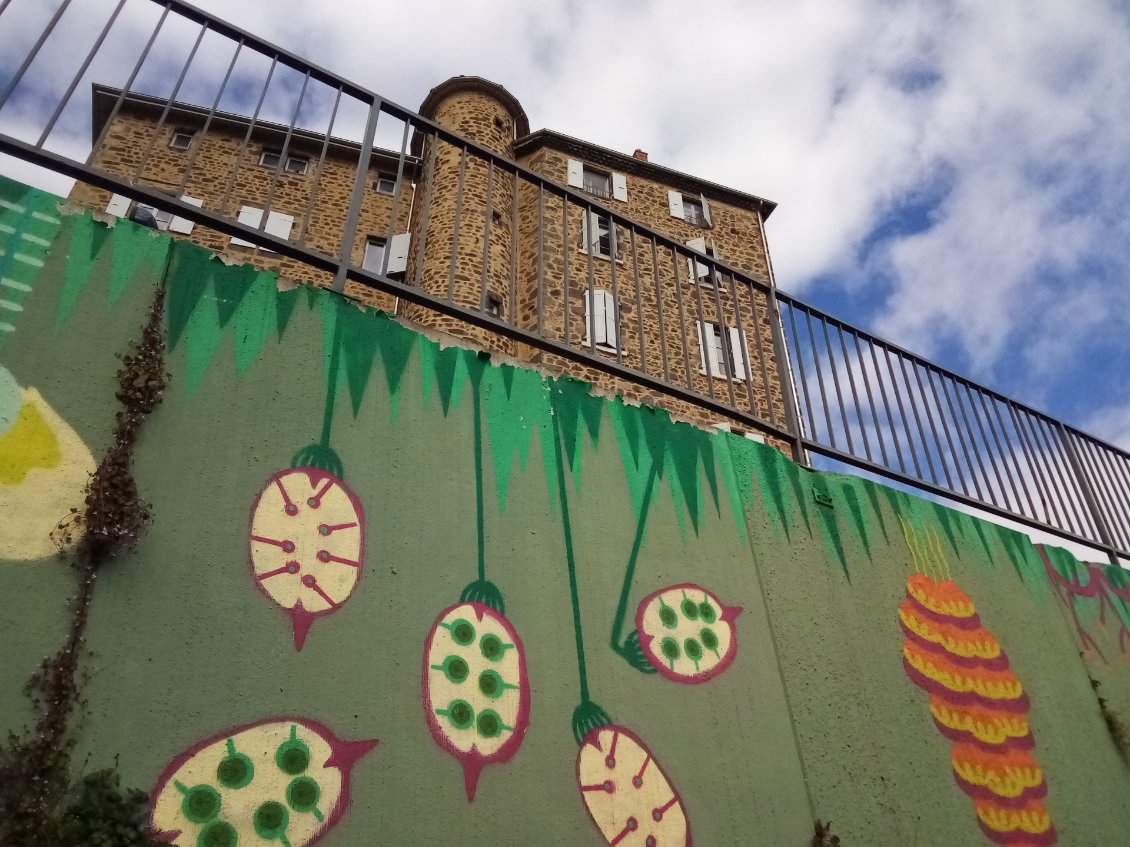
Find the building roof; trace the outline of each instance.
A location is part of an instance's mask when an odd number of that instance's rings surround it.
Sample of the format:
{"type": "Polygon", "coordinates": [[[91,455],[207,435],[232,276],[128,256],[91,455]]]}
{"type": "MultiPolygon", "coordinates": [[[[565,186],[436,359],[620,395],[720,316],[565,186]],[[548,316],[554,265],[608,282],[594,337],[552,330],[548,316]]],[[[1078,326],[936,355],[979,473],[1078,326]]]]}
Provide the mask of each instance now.
{"type": "Polygon", "coordinates": [[[435,112],[442,100],[454,93],[473,91],[485,94],[499,101],[508,111],[514,122],[516,137],[527,136],[530,132],[528,117],[517,99],[503,86],[481,77],[470,75],[461,75],[450,78],[431,89],[419,108],[419,112],[424,118],[433,119],[435,112]]]}
{"type": "Polygon", "coordinates": [[[514,147],[515,155],[520,157],[545,147],[574,155],[591,163],[605,166],[612,170],[629,173],[693,194],[700,194],[738,207],[760,212],[763,218],[767,218],[777,206],[775,202],[749,194],[585,141],[547,129],[541,129],[516,140],[514,147]]]}
{"type": "MultiPolygon", "coordinates": [[[[122,100],[123,108],[160,112],[169,106],[169,113],[166,122],[175,125],[202,125],[210,112],[209,108],[177,101],[171,103],[166,99],[130,91],[122,100]]],[[[94,83],[92,87],[92,144],[96,144],[122,93],[121,89],[94,83]]],[[[253,122],[249,116],[216,110],[212,115],[211,128],[245,129],[253,122]]],[[[321,147],[326,137],[324,133],[295,127],[291,135],[291,144],[297,143],[304,151],[313,146],[321,147]]],[[[289,126],[257,119],[252,136],[261,142],[265,138],[277,137],[280,144],[289,126]]],[[[360,142],[331,136],[327,150],[339,155],[344,154],[356,156],[361,148],[360,142]]],[[[396,151],[374,148],[372,167],[387,163],[394,169],[400,154],[396,151]]],[[[405,154],[405,169],[413,174],[419,162],[415,157],[405,154]]]]}

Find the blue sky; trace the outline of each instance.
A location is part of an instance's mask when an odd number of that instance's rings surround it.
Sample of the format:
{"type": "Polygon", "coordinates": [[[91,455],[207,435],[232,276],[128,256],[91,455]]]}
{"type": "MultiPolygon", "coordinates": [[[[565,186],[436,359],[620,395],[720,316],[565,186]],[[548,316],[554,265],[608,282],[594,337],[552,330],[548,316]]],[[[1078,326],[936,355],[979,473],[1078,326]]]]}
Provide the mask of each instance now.
{"type": "MultiPolygon", "coordinates": [[[[432,86],[453,74],[481,74],[506,86],[522,101],[534,129],[544,126],[629,153],[639,146],[656,162],[778,201],[768,232],[779,286],[933,360],[1123,446],[1130,448],[1130,220],[1125,199],[1130,193],[1130,9],[1112,0],[966,2],[862,0],[689,4],[682,0],[573,0],[381,3],[335,0],[332,13],[312,15],[307,0],[195,0],[199,6],[409,107],[417,106],[432,86]]],[[[81,151],[89,137],[77,108],[52,137],[54,147],[81,151]]],[[[121,27],[137,34],[154,4],[130,0],[121,27]]],[[[38,101],[30,95],[3,114],[5,125],[34,117],[38,101]]],[[[5,160],[3,171],[60,191],[60,184],[5,160]]],[[[110,0],[84,0],[81,11],[100,21],[114,5],[110,0]]],[[[76,24],[65,36],[85,51],[95,29],[76,24]]],[[[0,30],[0,56],[20,24],[10,11],[0,30]]],[[[176,65],[158,49],[155,74],[176,65]]]]}

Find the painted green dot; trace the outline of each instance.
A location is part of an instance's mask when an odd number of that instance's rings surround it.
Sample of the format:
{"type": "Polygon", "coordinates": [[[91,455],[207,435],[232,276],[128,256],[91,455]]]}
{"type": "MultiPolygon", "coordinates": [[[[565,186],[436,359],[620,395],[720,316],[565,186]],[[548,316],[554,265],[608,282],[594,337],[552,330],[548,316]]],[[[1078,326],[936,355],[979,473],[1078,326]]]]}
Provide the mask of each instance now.
{"type": "Polygon", "coordinates": [[[717,649],[719,641],[716,634],[710,628],[703,628],[700,633],[700,637],[703,645],[707,650],[713,651],[717,649]]]}
{"type": "Polygon", "coordinates": [[[469,666],[463,658],[453,655],[446,658],[443,666],[445,675],[450,681],[457,684],[465,681],[469,674],[469,666]]]}
{"type": "Polygon", "coordinates": [[[504,648],[501,640],[496,635],[488,634],[483,636],[480,642],[480,648],[483,656],[491,661],[497,661],[501,656],[504,648]]]}
{"type": "Polygon", "coordinates": [[[221,807],[221,798],[219,792],[210,786],[201,784],[193,787],[185,793],[182,803],[182,812],[187,819],[194,823],[206,823],[216,817],[221,807]]]}
{"type": "Polygon", "coordinates": [[[284,805],[276,801],[267,801],[260,805],[255,812],[253,820],[255,830],[261,838],[269,840],[277,839],[285,834],[289,818],[289,812],[284,805]]]}
{"type": "Polygon", "coordinates": [[[504,683],[500,675],[496,671],[488,670],[481,673],[479,677],[479,687],[481,692],[486,696],[493,699],[501,696],[504,690],[504,683]]]}
{"type": "Polygon", "coordinates": [[[686,597],[682,602],[681,607],[684,616],[692,620],[697,619],[699,615],[699,607],[694,601],[686,597]]]}
{"type": "Polygon", "coordinates": [[[663,639],[661,643],[661,649],[665,657],[671,660],[675,660],[679,658],[680,652],[679,645],[675,639],[669,637],[663,639]]]}
{"type": "Polygon", "coordinates": [[[699,610],[701,618],[706,624],[712,624],[717,618],[716,612],[712,605],[708,601],[704,600],[699,606],[699,610]]]}
{"type": "Polygon", "coordinates": [[[697,662],[702,656],[702,645],[695,639],[689,638],[684,641],[684,650],[688,658],[697,662]]]}
{"type": "Polygon", "coordinates": [[[286,791],[287,801],[291,808],[298,812],[310,812],[315,809],[320,798],[320,789],[317,783],[311,778],[306,775],[292,780],[286,791]]]}
{"type": "Polygon", "coordinates": [[[452,624],[451,629],[452,636],[457,643],[461,645],[467,645],[473,642],[475,635],[475,629],[471,623],[463,619],[459,619],[452,624]]]}
{"type": "Polygon", "coordinates": [[[488,709],[481,712],[478,718],[477,724],[477,728],[480,735],[486,738],[493,738],[499,735],[502,729],[502,723],[500,717],[493,711],[488,709]]]}
{"type": "Polygon", "coordinates": [[[474,719],[474,712],[470,704],[462,700],[453,700],[447,711],[448,716],[452,724],[459,729],[465,729],[470,727],[474,719]]]}
{"type": "Polygon", "coordinates": [[[309,749],[306,744],[299,740],[293,739],[280,745],[276,753],[276,763],[280,770],[289,775],[297,775],[302,773],[307,769],[310,759],[309,749]]]}
{"type": "Polygon", "coordinates": [[[662,606],[659,611],[659,616],[662,623],[668,628],[674,628],[677,624],[678,620],[678,616],[674,609],[668,606],[662,606]]]}
{"type": "Polygon", "coordinates": [[[236,847],[238,840],[238,835],[235,829],[225,821],[216,821],[207,825],[200,833],[197,840],[197,847],[236,847]]]}
{"type": "Polygon", "coordinates": [[[217,779],[221,785],[231,789],[238,789],[246,786],[252,781],[254,774],[254,769],[250,759],[247,755],[237,753],[228,756],[221,761],[217,768],[217,779]]]}

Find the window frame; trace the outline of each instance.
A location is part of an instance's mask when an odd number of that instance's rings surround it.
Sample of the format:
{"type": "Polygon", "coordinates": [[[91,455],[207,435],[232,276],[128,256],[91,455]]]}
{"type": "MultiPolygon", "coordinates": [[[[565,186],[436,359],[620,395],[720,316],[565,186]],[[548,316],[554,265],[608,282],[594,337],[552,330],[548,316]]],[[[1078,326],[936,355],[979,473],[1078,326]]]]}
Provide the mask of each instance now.
{"type": "Polygon", "coordinates": [[[586,289],[584,293],[585,309],[583,346],[590,347],[608,352],[618,352],[621,332],[620,319],[620,310],[611,290],[595,287],[590,291],[586,289]],[[600,313],[604,317],[599,326],[594,325],[597,311],[594,307],[594,302],[599,296],[602,306],[600,313]],[[608,316],[609,305],[612,310],[612,318],[608,316]],[[609,341],[609,330],[611,330],[612,337],[609,341]]]}
{"type": "Polygon", "coordinates": [[[582,176],[583,190],[587,193],[608,200],[612,199],[612,172],[603,171],[582,163],[582,176]],[[590,179],[602,182],[602,187],[597,187],[590,184],[590,179]]]}
{"type": "Polygon", "coordinates": [[[169,143],[169,148],[182,152],[190,150],[196,135],[196,130],[190,129],[177,128],[172,131],[169,143]],[[187,138],[187,143],[179,146],[177,143],[178,138],[187,138]]]}
{"type": "Polygon", "coordinates": [[[715,378],[728,379],[732,381],[745,382],[749,380],[749,366],[746,356],[748,345],[745,332],[739,327],[725,326],[708,321],[696,321],[699,335],[700,353],[700,373],[715,378]],[[723,335],[720,330],[725,330],[728,334],[726,343],[722,343],[723,335]],[[712,344],[707,346],[708,336],[712,344]],[[729,357],[725,355],[728,347],[729,357]]]}
{"type": "Polygon", "coordinates": [[[392,196],[396,193],[398,182],[395,174],[378,173],[373,183],[373,192],[388,196],[392,196]],[[382,182],[390,182],[392,187],[388,190],[384,190],[380,187],[382,182]]]}
{"type": "MultiPolygon", "coordinates": [[[[309,157],[287,152],[286,162],[279,172],[303,176],[308,173],[310,161],[309,157]],[[292,163],[301,163],[301,170],[296,170],[291,167],[292,163]]],[[[258,164],[264,167],[277,169],[282,158],[282,150],[270,148],[263,148],[260,155],[258,164]],[[274,157],[274,162],[269,164],[266,160],[270,157],[274,157]]]]}
{"type": "Polygon", "coordinates": [[[380,275],[386,262],[388,247],[387,238],[374,236],[367,236],[361,264],[361,269],[380,275]],[[375,267],[368,266],[368,262],[370,254],[370,249],[378,247],[379,245],[380,251],[375,267]]]}
{"type": "Polygon", "coordinates": [[[585,209],[582,221],[582,240],[581,251],[594,257],[607,259],[611,261],[621,261],[616,238],[614,233],[615,225],[610,214],[600,212],[594,209],[585,209]],[[604,242],[607,242],[608,253],[600,249],[604,242]],[[593,221],[597,222],[594,228],[593,221]],[[594,229],[596,236],[594,240],[594,229]]]}

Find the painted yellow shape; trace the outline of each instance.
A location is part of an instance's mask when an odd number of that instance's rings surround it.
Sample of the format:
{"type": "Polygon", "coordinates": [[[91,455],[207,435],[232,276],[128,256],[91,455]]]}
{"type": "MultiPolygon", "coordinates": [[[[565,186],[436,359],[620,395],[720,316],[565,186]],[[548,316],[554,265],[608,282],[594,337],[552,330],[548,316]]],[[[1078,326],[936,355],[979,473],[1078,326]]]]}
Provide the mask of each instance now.
{"type": "Polygon", "coordinates": [[[648,605],[643,614],[643,632],[654,639],[648,648],[657,660],[666,665],[674,672],[687,677],[710,672],[727,656],[734,638],[733,625],[722,619],[725,610],[718,598],[705,590],[696,586],[689,589],[680,585],[657,596],[648,605]],[[685,644],[692,639],[701,642],[703,632],[707,629],[711,630],[717,639],[717,647],[712,650],[703,645],[701,658],[697,662],[685,653],[685,644]],[[689,619],[681,611],[682,602],[688,598],[697,606],[708,604],[714,611],[714,621],[708,625],[699,618],[689,619]],[[673,661],[662,653],[662,641],[669,637],[674,638],[679,648],[679,657],[673,661]],[[660,617],[664,604],[679,612],[675,627],[668,627],[660,617]]]}
{"type": "Polygon", "coordinates": [[[48,424],[34,404],[24,401],[13,425],[0,439],[0,484],[13,485],[21,483],[33,468],[55,469],[61,460],[58,440],[48,424]]]}
{"type": "Polygon", "coordinates": [[[495,738],[486,738],[476,732],[474,722],[467,730],[458,730],[445,716],[439,716],[439,723],[450,742],[461,753],[476,752],[485,757],[491,756],[510,740],[517,721],[521,703],[520,684],[520,663],[518,651],[506,629],[492,613],[486,612],[480,622],[472,604],[461,604],[448,611],[439,623],[428,654],[428,686],[426,708],[446,710],[454,700],[462,700],[470,704],[476,717],[486,708],[496,712],[505,728],[495,738]],[[490,671],[497,672],[505,686],[499,696],[492,698],[483,693],[479,685],[480,674],[490,671]],[[469,669],[466,678],[457,683],[450,680],[441,668],[453,656],[463,659],[469,669]],[[466,620],[475,628],[475,638],[467,645],[459,645],[452,636],[450,628],[459,620],[466,620]],[[488,635],[496,636],[504,646],[502,654],[495,660],[485,659],[481,647],[482,638],[488,635]]]}
{"type": "Polygon", "coordinates": [[[96,466],[91,454],[71,427],[59,417],[36,389],[28,388],[22,390],[22,402],[17,422],[0,440],[0,559],[27,560],[42,558],[58,552],[50,534],[72,507],[82,505],[84,489],[96,466]]]}
{"type": "Polygon", "coordinates": [[[196,847],[201,830],[214,821],[224,821],[237,831],[239,846],[279,847],[280,841],[261,838],[254,828],[254,813],[263,802],[274,801],[287,806],[287,787],[296,776],[285,773],[278,767],[275,756],[280,746],[291,740],[292,734],[309,748],[309,766],[300,776],[312,778],[320,790],[317,806],[322,821],[313,813],[289,809],[286,837],[292,847],[304,847],[321,834],[344,789],[344,778],[340,768],[325,766],[333,751],[327,740],[306,726],[290,721],[274,721],[244,730],[226,739],[220,739],[198,751],[180,765],[163,786],[153,805],[152,822],[155,828],[166,833],[180,832],[173,842],[178,847],[196,847]],[[184,793],[177,783],[189,790],[200,785],[209,786],[220,795],[220,809],[213,819],[203,822],[191,822],[183,813],[184,793]],[[232,750],[249,758],[254,768],[253,780],[242,788],[228,788],[217,780],[217,768],[229,754],[229,741],[232,750]]]}

